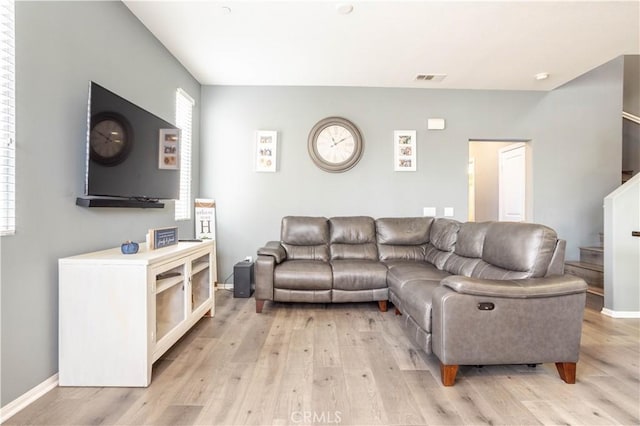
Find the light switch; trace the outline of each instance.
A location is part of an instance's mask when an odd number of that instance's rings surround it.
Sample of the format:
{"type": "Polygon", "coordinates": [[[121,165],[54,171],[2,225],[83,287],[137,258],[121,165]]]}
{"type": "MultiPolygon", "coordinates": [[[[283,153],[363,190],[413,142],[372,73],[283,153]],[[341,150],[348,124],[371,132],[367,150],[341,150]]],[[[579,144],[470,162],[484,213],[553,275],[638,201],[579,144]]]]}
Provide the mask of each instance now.
{"type": "Polygon", "coordinates": [[[436,213],[436,208],[434,207],[424,207],[423,210],[423,216],[434,217],[435,217],[436,213]]]}
{"type": "Polygon", "coordinates": [[[445,207],[444,210],[444,216],[447,217],[453,217],[454,215],[454,208],[452,207],[445,207]]]}

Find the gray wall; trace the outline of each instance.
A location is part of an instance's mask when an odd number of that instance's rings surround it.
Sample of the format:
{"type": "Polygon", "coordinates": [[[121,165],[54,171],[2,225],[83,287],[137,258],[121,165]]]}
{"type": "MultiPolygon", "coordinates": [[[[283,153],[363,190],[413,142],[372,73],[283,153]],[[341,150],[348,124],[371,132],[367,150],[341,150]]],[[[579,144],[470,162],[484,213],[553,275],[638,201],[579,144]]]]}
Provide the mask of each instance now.
{"type": "MultiPolygon", "coordinates": [[[[175,88],[182,87],[199,102],[200,86],[128,10],[121,2],[16,2],[17,141],[17,231],[15,236],[2,237],[1,354],[1,404],[5,405],[58,371],[57,342],[58,307],[57,258],[116,246],[126,239],[143,240],[147,228],[174,225],[173,201],[163,209],[88,209],[75,206],[75,197],[83,194],[88,81],[93,80],[170,122],[175,122],[175,88]]],[[[194,159],[199,157],[199,110],[195,106],[194,159]]],[[[193,237],[192,222],[180,222],[180,236],[193,237]]],[[[194,194],[198,194],[197,179],[194,194]]]]}
{"type": "Polygon", "coordinates": [[[335,215],[406,216],[421,215],[424,206],[437,206],[437,216],[442,216],[444,207],[455,207],[455,218],[465,220],[467,216],[467,181],[468,141],[473,139],[514,140],[531,140],[533,201],[533,221],[549,224],[568,242],[568,258],[577,258],[579,245],[590,243],[602,228],[602,199],[619,181],[621,151],[622,63],[621,57],[552,92],[535,92],[315,87],[203,87],[201,196],[216,198],[220,280],[230,275],[234,263],[255,252],[265,241],[279,239],[279,224],[283,215],[335,215]],[[365,154],[355,169],[339,174],[325,173],[314,166],[307,153],[307,134],[316,121],[331,115],[345,116],[358,125],[365,139],[365,154]],[[417,129],[418,149],[418,172],[393,172],[392,155],[393,130],[417,129]],[[255,173],[253,166],[254,132],[258,129],[279,131],[278,173],[255,173]],[[448,121],[444,131],[426,131],[427,117],[442,117],[448,121]]]}
{"type": "Polygon", "coordinates": [[[599,244],[599,232],[603,231],[603,198],[620,185],[620,174],[622,138],[623,57],[619,57],[546,94],[544,101],[534,107],[534,130],[532,139],[534,220],[554,227],[562,237],[567,239],[567,259],[579,259],[578,246],[599,244]]]}

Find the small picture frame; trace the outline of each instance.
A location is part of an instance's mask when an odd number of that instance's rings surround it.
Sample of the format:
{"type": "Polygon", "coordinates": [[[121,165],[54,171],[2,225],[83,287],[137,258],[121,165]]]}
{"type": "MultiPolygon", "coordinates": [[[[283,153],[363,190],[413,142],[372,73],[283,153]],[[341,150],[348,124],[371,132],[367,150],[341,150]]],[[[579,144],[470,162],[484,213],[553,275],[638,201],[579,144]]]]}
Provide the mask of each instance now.
{"type": "Polygon", "coordinates": [[[276,172],[277,158],[277,131],[260,130],[256,132],[256,136],[255,167],[255,172],[276,172]]]}
{"type": "Polygon", "coordinates": [[[158,167],[159,169],[174,170],[179,170],[180,166],[180,129],[159,129],[159,146],[158,167]]]}
{"type": "Polygon", "coordinates": [[[416,130],[398,130],[394,132],[394,171],[417,171],[417,155],[416,130]]]}
{"type": "Polygon", "coordinates": [[[148,243],[148,249],[153,250],[177,244],[178,242],[178,227],[167,227],[165,228],[160,228],[150,229],[148,233],[147,239],[148,243]]]}

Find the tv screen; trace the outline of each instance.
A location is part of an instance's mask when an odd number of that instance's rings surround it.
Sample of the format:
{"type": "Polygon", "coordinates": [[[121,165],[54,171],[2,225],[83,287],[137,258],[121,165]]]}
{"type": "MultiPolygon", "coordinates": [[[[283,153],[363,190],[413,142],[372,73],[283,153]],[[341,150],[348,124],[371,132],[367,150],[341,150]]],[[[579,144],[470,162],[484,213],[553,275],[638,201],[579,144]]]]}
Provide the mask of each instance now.
{"type": "Polygon", "coordinates": [[[179,130],[172,124],[137,106],[94,82],[91,81],[88,106],[88,127],[86,144],[87,160],[85,191],[88,196],[104,196],[146,200],[179,199],[179,130]]]}

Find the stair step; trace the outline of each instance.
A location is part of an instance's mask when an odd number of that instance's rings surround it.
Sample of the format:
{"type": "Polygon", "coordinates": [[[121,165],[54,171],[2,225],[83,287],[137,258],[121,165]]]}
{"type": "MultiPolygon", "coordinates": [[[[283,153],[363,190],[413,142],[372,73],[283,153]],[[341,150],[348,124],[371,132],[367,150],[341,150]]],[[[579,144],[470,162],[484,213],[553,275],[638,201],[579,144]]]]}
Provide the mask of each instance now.
{"type": "Polygon", "coordinates": [[[585,303],[585,307],[593,310],[597,312],[601,312],[604,306],[604,299],[603,294],[599,293],[603,290],[600,289],[592,290],[594,288],[590,287],[587,291],[585,303]]]}
{"type": "Polygon", "coordinates": [[[598,288],[602,289],[603,287],[604,276],[603,271],[604,267],[601,265],[594,264],[577,261],[567,261],[565,264],[565,273],[580,277],[584,279],[590,287],[598,288]]]}
{"type": "Polygon", "coordinates": [[[589,286],[588,287],[587,292],[598,296],[603,296],[604,294],[604,289],[599,287],[589,286]]]}
{"type": "Polygon", "coordinates": [[[604,265],[603,251],[604,253],[603,247],[591,246],[593,247],[580,247],[580,260],[582,263],[586,263],[598,265],[604,265]]]}
{"type": "Polygon", "coordinates": [[[594,271],[599,272],[603,272],[604,270],[604,266],[602,265],[595,264],[586,262],[576,261],[566,261],[565,263],[565,267],[570,266],[581,269],[585,269],[594,271]]]}

